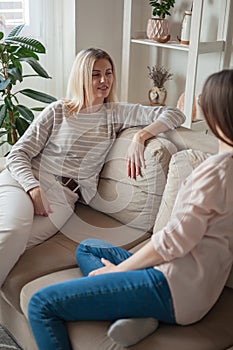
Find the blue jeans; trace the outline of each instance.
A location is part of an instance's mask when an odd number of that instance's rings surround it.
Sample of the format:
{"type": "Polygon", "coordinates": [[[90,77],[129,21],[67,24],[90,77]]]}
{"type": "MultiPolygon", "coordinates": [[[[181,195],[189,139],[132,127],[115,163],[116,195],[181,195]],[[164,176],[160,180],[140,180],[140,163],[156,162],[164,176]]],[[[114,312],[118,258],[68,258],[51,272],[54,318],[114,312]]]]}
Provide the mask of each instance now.
{"type": "Polygon", "coordinates": [[[173,305],[171,295],[168,284],[163,274],[159,271],[153,268],[123,272],[105,274],[89,277],[87,276],[89,272],[103,266],[100,259],[103,257],[116,265],[128,258],[131,254],[127,251],[118,247],[113,246],[108,243],[94,239],[87,239],[81,243],[77,249],[76,255],[77,261],[85,277],[69,281],[46,287],[40,290],[33,295],[30,301],[28,309],[29,322],[39,350],[67,350],[71,349],[69,339],[64,321],[93,320],[115,320],[121,318],[130,318],[153,317],[167,323],[175,323],[173,305]]]}

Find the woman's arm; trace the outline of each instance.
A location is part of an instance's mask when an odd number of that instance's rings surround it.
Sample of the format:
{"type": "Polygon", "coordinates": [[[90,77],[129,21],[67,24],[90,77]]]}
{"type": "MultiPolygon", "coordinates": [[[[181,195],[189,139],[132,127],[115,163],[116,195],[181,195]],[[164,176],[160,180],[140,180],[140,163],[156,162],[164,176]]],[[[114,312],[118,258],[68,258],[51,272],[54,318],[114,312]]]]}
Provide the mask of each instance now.
{"type": "Polygon", "coordinates": [[[144,154],[144,144],[146,140],[168,130],[172,130],[178,127],[184,122],[186,118],[182,111],[177,108],[162,106],[145,106],[138,104],[125,104],[119,103],[115,105],[115,110],[113,114],[113,122],[117,133],[124,129],[139,126],[145,127],[137,133],[134,137],[127,153],[127,173],[129,177],[136,179],[136,175],[141,175],[141,167],[145,167],[144,154]]]}
{"type": "Polygon", "coordinates": [[[124,129],[137,126],[145,126],[149,125],[157,120],[163,123],[167,128],[163,131],[176,128],[183,124],[186,118],[182,111],[177,108],[170,107],[166,106],[145,106],[138,104],[123,104],[119,103],[115,105],[113,117],[114,118],[113,122],[116,123],[116,133],[124,129]]]}
{"type": "Polygon", "coordinates": [[[54,114],[53,109],[49,105],[33,122],[29,127],[24,134],[12,148],[11,151],[7,157],[6,162],[7,167],[13,177],[19,182],[26,192],[35,187],[39,186],[39,182],[34,176],[32,171],[31,164],[32,159],[36,157],[43,149],[47,141],[50,136],[51,130],[53,126],[54,120],[54,114]]]}
{"type": "Polygon", "coordinates": [[[165,132],[169,129],[167,125],[163,122],[158,119],[151,124],[140,130],[135,134],[127,152],[126,161],[127,159],[127,175],[132,178],[136,179],[136,177],[141,175],[141,167],[145,168],[144,151],[145,146],[145,142],[149,139],[156,136],[160,133],[165,132]]]}
{"type": "Polygon", "coordinates": [[[202,163],[185,181],[181,187],[170,219],[166,226],[158,232],[153,233],[150,241],[133,255],[118,265],[116,266],[103,258],[104,267],[90,273],[90,275],[94,275],[103,273],[124,271],[142,269],[160,264],[164,262],[168,262],[174,259],[183,257],[196,247],[206,234],[212,218],[223,214],[225,198],[226,198],[224,180],[224,172],[216,167],[216,163],[212,163],[211,159],[202,163]]]}
{"type": "Polygon", "coordinates": [[[102,259],[102,262],[105,266],[99,269],[93,271],[89,273],[89,276],[92,276],[106,273],[119,272],[129,271],[142,269],[154,266],[163,262],[163,258],[156,252],[151,242],[149,242],[135,253],[127,259],[117,265],[112,264],[112,263],[105,259],[102,259]]]}

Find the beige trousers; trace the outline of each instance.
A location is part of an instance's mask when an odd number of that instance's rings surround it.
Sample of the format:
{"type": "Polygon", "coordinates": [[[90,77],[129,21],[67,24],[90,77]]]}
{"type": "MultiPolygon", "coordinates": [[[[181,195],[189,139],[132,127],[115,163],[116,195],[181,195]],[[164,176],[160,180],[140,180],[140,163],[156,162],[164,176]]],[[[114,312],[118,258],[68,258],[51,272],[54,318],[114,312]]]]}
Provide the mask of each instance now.
{"type": "Polygon", "coordinates": [[[34,211],[33,204],[29,196],[19,184],[16,180],[14,180],[8,170],[4,170],[0,175],[0,288],[6,277],[21,255],[25,250],[42,242],[52,236],[61,228],[73,213],[75,203],[78,199],[78,195],[60,184],[53,175],[47,174],[43,174],[43,190],[49,202],[51,208],[53,212],[47,217],[34,215],[34,211]]]}

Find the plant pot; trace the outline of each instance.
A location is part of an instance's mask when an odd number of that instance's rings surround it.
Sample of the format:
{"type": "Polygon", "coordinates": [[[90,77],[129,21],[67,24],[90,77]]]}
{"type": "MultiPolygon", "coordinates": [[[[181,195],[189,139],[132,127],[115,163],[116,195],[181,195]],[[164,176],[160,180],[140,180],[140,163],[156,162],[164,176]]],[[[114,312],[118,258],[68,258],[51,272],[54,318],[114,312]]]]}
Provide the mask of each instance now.
{"type": "Polygon", "coordinates": [[[165,105],[165,103],[167,96],[167,89],[166,91],[165,87],[158,88],[157,86],[153,86],[149,91],[148,93],[149,101],[150,101],[150,105],[165,105]]]}
{"type": "Polygon", "coordinates": [[[148,20],[147,27],[147,37],[152,40],[156,40],[156,38],[165,38],[169,36],[169,23],[167,19],[155,18],[151,18],[148,20]]]}

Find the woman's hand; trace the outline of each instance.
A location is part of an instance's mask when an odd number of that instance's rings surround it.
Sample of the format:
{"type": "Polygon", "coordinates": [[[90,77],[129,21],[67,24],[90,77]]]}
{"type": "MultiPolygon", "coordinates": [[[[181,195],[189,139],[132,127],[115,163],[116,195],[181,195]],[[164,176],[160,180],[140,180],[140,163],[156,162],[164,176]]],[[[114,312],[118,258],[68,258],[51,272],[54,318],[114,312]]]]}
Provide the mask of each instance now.
{"type": "Polygon", "coordinates": [[[98,269],[94,270],[89,273],[89,276],[94,276],[107,273],[112,273],[130,271],[143,269],[154,266],[160,264],[164,262],[164,260],[160,254],[155,250],[153,245],[151,241],[150,241],[141,248],[136,252],[126,259],[117,265],[115,265],[109,261],[103,258],[101,260],[104,266],[98,269]]]}
{"type": "Polygon", "coordinates": [[[29,196],[30,196],[34,206],[34,213],[35,215],[48,216],[49,213],[52,213],[52,211],[46,197],[43,193],[42,189],[38,186],[38,187],[33,188],[28,191],[29,196]]]}
{"type": "Polygon", "coordinates": [[[109,261],[103,258],[102,257],[101,261],[105,266],[102,267],[98,269],[94,270],[89,273],[89,276],[94,276],[102,274],[109,273],[117,272],[117,265],[115,265],[109,261]]]}
{"type": "MultiPolygon", "coordinates": [[[[160,133],[165,132],[170,128],[164,123],[159,120],[155,120],[153,123],[145,127],[137,132],[134,136],[130,146],[129,147],[126,158],[127,162],[127,175],[132,178],[136,180],[136,176],[141,176],[141,168],[145,168],[144,152],[145,144],[146,140],[156,136],[160,133]]],[[[182,116],[184,116],[182,112],[179,111],[179,115],[181,113],[182,116]]]]}
{"type": "Polygon", "coordinates": [[[132,177],[130,178],[136,179],[137,176],[141,176],[141,167],[145,168],[144,150],[145,148],[144,144],[145,142],[144,137],[142,137],[141,131],[140,131],[135,134],[131,143],[128,149],[126,157],[127,163],[127,176],[132,177]]]}

